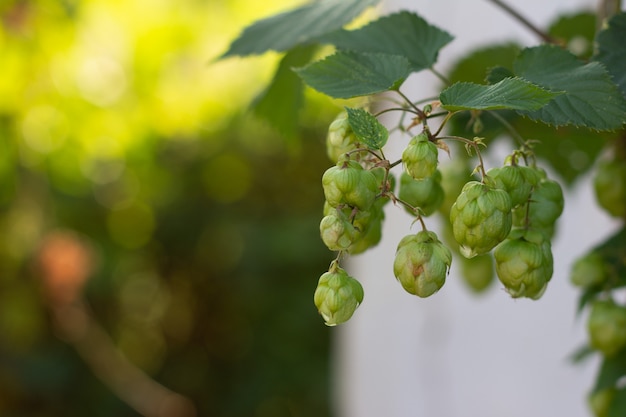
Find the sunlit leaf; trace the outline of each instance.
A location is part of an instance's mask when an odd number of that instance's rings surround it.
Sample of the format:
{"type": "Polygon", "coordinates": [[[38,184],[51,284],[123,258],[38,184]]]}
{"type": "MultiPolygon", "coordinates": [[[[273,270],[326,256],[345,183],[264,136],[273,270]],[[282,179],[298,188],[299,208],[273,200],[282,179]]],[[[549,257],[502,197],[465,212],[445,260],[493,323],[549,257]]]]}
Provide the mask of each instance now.
{"type": "Polygon", "coordinates": [[[380,18],[360,29],[350,31],[342,30],[328,34],[320,38],[320,42],[328,42],[342,49],[360,52],[382,53],[405,56],[410,62],[414,72],[430,67],[436,62],[439,50],[453,39],[450,34],[430,24],[416,14],[405,11],[380,18]]]}
{"type": "Polygon", "coordinates": [[[371,114],[367,111],[363,109],[356,109],[345,107],[348,115],[348,121],[352,130],[359,140],[370,148],[373,149],[381,149],[387,141],[389,134],[388,130],[371,114]]]}
{"type": "Polygon", "coordinates": [[[626,102],[604,67],[597,62],[584,63],[568,52],[556,46],[549,45],[524,49],[514,64],[515,74],[551,91],[564,92],[540,110],[522,113],[532,119],[556,126],[572,125],[600,130],[611,130],[620,128],[626,119],[626,102]]]}
{"type": "Polygon", "coordinates": [[[603,63],[619,87],[623,95],[626,97],[626,12],[614,16],[609,22],[607,27],[598,34],[597,39],[598,51],[594,59],[603,63]]]}
{"type": "Polygon", "coordinates": [[[322,0],[313,2],[291,11],[275,15],[258,21],[247,27],[239,37],[231,44],[229,49],[221,57],[237,55],[243,56],[262,53],[270,50],[285,51],[296,45],[307,43],[317,36],[339,29],[351,21],[368,7],[376,4],[381,0],[322,0]]]}
{"type": "Polygon", "coordinates": [[[450,111],[465,110],[493,110],[500,109],[533,110],[539,109],[545,105],[558,94],[543,89],[519,78],[508,78],[492,85],[483,85],[463,82],[455,84],[445,89],[440,95],[440,100],[444,108],[450,111]]]}
{"type": "Polygon", "coordinates": [[[334,98],[350,98],[358,96],[368,95],[387,91],[395,87],[405,80],[411,72],[411,65],[405,57],[395,55],[348,52],[338,52],[333,55],[304,67],[295,70],[305,82],[318,91],[334,98]]]}

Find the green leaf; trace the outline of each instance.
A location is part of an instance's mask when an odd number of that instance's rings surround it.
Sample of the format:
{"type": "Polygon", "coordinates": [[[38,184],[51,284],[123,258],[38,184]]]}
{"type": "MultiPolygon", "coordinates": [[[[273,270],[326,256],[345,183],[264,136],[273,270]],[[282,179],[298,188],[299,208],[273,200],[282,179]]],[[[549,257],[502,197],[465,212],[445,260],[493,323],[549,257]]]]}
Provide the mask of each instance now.
{"type": "Polygon", "coordinates": [[[594,386],[592,392],[598,392],[608,388],[614,387],[617,381],[621,378],[626,375],[626,355],[622,354],[618,354],[613,357],[608,358],[604,358],[602,363],[594,386]]]}
{"type": "Polygon", "coordinates": [[[497,66],[490,69],[487,75],[485,80],[490,84],[495,84],[507,78],[513,78],[514,74],[508,68],[501,66],[497,66]]]}
{"type": "Polygon", "coordinates": [[[520,51],[520,47],[515,44],[503,44],[474,50],[463,58],[456,62],[448,78],[452,83],[465,81],[476,83],[483,83],[486,79],[489,68],[498,67],[512,68],[513,61],[520,51]]]}
{"type": "Polygon", "coordinates": [[[436,62],[439,50],[453,39],[450,34],[430,24],[416,14],[405,11],[380,18],[359,29],[350,31],[344,30],[330,33],[319,38],[320,42],[330,43],[341,49],[359,52],[384,53],[394,55],[401,55],[408,59],[414,72],[429,68],[436,62]]]}
{"type": "Polygon", "coordinates": [[[551,24],[548,30],[549,35],[558,40],[559,44],[566,45],[568,50],[577,56],[583,58],[589,58],[593,50],[593,45],[596,29],[596,14],[588,12],[576,13],[578,14],[560,16],[551,24]]]}
{"type": "Polygon", "coordinates": [[[606,417],[621,417],[626,416],[626,387],[621,387],[615,391],[615,393],[611,401],[606,417]]]}
{"type": "Polygon", "coordinates": [[[466,110],[493,110],[500,109],[533,110],[539,109],[559,94],[550,92],[519,78],[508,78],[492,85],[483,85],[471,83],[457,83],[445,89],[440,95],[440,100],[444,108],[449,111],[466,110]]]}
{"type": "Polygon", "coordinates": [[[220,58],[237,55],[243,56],[262,53],[269,50],[286,51],[296,45],[304,44],[323,34],[339,29],[351,21],[367,8],[377,4],[381,0],[320,0],[290,11],[272,16],[258,21],[247,27],[237,39],[233,41],[228,50],[220,58]]]}
{"type": "Polygon", "coordinates": [[[626,97],[626,12],[614,16],[608,23],[608,27],[598,33],[597,40],[598,51],[594,59],[604,64],[611,75],[614,81],[620,88],[622,95],[626,97]]]}
{"type": "Polygon", "coordinates": [[[382,148],[387,142],[389,134],[388,130],[371,114],[367,111],[363,109],[356,109],[345,107],[348,115],[348,121],[353,132],[361,142],[365,144],[371,149],[377,150],[382,148]]]}
{"type": "Polygon", "coordinates": [[[596,61],[585,64],[570,53],[552,44],[525,49],[514,63],[514,73],[519,76],[551,91],[565,92],[537,111],[521,112],[533,120],[556,126],[571,125],[581,127],[587,127],[598,130],[611,130],[620,128],[626,120],[626,102],[604,67],[596,61]]]}
{"type": "Polygon", "coordinates": [[[309,62],[317,46],[307,46],[294,48],[285,55],[281,61],[271,83],[253,102],[252,108],[256,115],[267,121],[273,127],[287,138],[292,140],[298,134],[298,115],[303,103],[303,92],[304,86],[301,79],[291,70],[293,66],[303,65],[309,62]]]}
{"type": "Polygon", "coordinates": [[[582,175],[589,171],[593,166],[594,162],[607,142],[617,135],[612,132],[600,132],[568,126],[555,128],[541,123],[537,123],[527,118],[518,117],[510,122],[518,133],[525,138],[537,140],[535,147],[536,154],[545,159],[564,181],[567,185],[571,185],[582,175]]]}
{"type": "Polygon", "coordinates": [[[396,87],[407,78],[411,71],[411,65],[407,59],[401,56],[382,54],[367,54],[352,52],[338,52],[324,59],[295,70],[306,83],[318,91],[334,98],[349,98],[379,93],[396,87]]]}

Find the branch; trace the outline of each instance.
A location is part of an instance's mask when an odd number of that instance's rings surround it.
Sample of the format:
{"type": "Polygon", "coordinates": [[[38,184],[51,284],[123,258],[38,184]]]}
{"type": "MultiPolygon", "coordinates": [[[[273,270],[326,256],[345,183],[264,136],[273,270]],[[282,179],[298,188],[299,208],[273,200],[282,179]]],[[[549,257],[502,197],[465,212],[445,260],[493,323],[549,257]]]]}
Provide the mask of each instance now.
{"type": "Polygon", "coordinates": [[[517,11],[503,1],[501,0],[487,0],[490,1],[502,9],[516,20],[535,34],[542,40],[545,42],[553,44],[558,44],[558,42],[551,36],[540,29],[517,11]]]}

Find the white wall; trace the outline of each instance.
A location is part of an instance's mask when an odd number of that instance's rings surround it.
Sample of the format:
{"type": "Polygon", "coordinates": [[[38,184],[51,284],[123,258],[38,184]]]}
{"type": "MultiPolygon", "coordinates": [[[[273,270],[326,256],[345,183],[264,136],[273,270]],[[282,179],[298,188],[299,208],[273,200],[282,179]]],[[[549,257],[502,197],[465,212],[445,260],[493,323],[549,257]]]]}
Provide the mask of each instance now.
{"type": "MultiPolygon", "coordinates": [[[[584,397],[593,382],[598,363],[595,359],[578,366],[571,364],[567,357],[585,341],[584,320],[575,318],[577,291],[568,283],[568,273],[573,260],[614,231],[617,225],[596,207],[588,176],[579,181],[577,188],[566,193],[566,206],[553,245],[555,265],[553,278],[543,298],[538,301],[511,299],[497,282],[485,296],[474,296],[464,288],[453,262],[451,274],[441,291],[428,299],[420,299],[405,292],[393,276],[392,264],[397,242],[405,235],[417,231],[410,228],[412,219],[399,208],[389,205],[382,244],[374,249],[351,259],[348,269],[364,286],[366,299],[349,322],[336,328],[334,365],[337,417],[498,417],[589,416],[584,397]]],[[[387,2],[388,10],[409,9],[416,11],[430,22],[450,32],[456,39],[441,52],[442,67],[474,45],[515,38],[526,46],[536,44],[538,40],[488,1],[468,0],[396,0],[387,2]]],[[[558,12],[592,8],[595,2],[566,0],[512,2],[508,0],[540,25],[548,23],[558,12]]],[[[410,79],[407,84],[410,97],[425,97],[433,94],[438,83],[430,74],[423,74],[410,79]]],[[[430,219],[429,228],[439,230],[430,219]]]]}

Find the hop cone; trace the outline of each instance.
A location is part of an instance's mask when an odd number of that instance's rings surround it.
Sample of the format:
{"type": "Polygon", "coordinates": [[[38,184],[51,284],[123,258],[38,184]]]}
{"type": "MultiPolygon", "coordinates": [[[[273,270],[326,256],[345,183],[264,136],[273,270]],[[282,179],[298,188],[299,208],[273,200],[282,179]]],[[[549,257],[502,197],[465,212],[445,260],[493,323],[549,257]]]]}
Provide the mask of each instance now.
{"type": "Polygon", "coordinates": [[[543,233],[534,230],[514,229],[506,240],[499,244],[494,251],[494,257],[496,261],[496,273],[510,295],[515,298],[522,297],[537,299],[542,296],[553,273],[553,261],[550,242],[543,233]]]}
{"type": "Polygon", "coordinates": [[[492,168],[486,174],[494,179],[496,188],[501,189],[507,192],[511,199],[511,203],[513,207],[526,203],[530,196],[532,189],[540,180],[539,174],[536,170],[529,167],[516,165],[506,165],[499,168],[492,168]]]}
{"type": "Polygon", "coordinates": [[[434,232],[422,231],[414,235],[406,236],[399,242],[394,262],[394,274],[406,291],[420,297],[427,297],[438,291],[443,285],[452,260],[451,251],[441,243],[434,232]]]}
{"type": "Polygon", "coordinates": [[[353,132],[348,121],[347,113],[345,111],[340,113],[330,125],[328,131],[326,142],[326,147],[328,156],[335,164],[340,158],[344,154],[359,148],[360,144],[356,136],[353,132]]]}
{"type": "Polygon", "coordinates": [[[485,184],[475,181],[470,181],[464,187],[450,211],[450,219],[455,239],[459,244],[461,254],[468,258],[487,253],[499,243],[506,238],[511,228],[512,221],[511,212],[511,203],[509,195],[503,190],[495,189],[485,184]]]}
{"type": "Polygon", "coordinates": [[[363,299],[364,293],[361,284],[356,280],[348,275],[345,270],[339,267],[334,260],[329,270],[321,276],[314,294],[314,302],[319,312],[328,326],[334,326],[349,320],[363,299]]]}
{"type": "MultiPolygon", "coordinates": [[[[433,176],[420,180],[416,180],[406,173],[401,173],[400,184],[400,188],[398,197],[402,200],[414,207],[419,207],[423,216],[429,216],[440,206],[444,198],[444,194],[443,189],[440,183],[441,179],[441,174],[437,169],[433,176]]],[[[417,214],[405,207],[406,211],[413,215],[417,214]]]]}
{"type": "Polygon", "coordinates": [[[438,151],[436,145],[430,141],[427,134],[424,132],[412,138],[402,154],[402,160],[404,164],[406,172],[412,177],[417,180],[425,179],[432,176],[437,168],[438,162],[438,151]]]}
{"type": "Polygon", "coordinates": [[[358,162],[341,158],[337,165],[332,167],[325,171],[322,178],[322,184],[324,193],[326,200],[332,207],[336,207],[342,204],[346,204],[364,210],[368,210],[374,202],[377,193],[379,189],[378,182],[375,175],[368,170],[364,170],[358,162]]]}
{"type": "Polygon", "coordinates": [[[609,299],[605,301],[597,301],[592,304],[590,314],[588,320],[587,327],[590,338],[590,343],[592,347],[600,351],[607,357],[613,356],[626,346],[626,308],[618,305],[609,299]]]}

